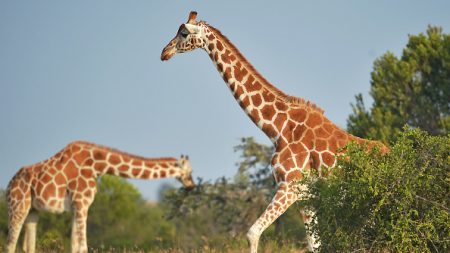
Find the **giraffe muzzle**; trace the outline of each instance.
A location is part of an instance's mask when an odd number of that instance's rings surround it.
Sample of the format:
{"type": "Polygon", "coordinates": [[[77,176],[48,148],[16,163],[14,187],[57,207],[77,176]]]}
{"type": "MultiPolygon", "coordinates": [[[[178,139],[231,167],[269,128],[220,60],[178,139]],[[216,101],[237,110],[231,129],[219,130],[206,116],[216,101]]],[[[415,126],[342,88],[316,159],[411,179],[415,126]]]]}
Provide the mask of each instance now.
{"type": "Polygon", "coordinates": [[[185,189],[187,192],[192,191],[195,187],[195,185],[188,185],[190,186],[186,186],[185,189]]]}
{"type": "Polygon", "coordinates": [[[161,54],[161,61],[166,61],[170,59],[174,54],[175,56],[176,50],[176,44],[173,39],[171,42],[170,41],[166,47],[165,46],[161,54]]]}
{"type": "Polygon", "coordinates": [[[161,61],[166,61],[170,59],[173,55],[174,54],[170,54],[168,53],[163,51],[161,55],[161,61]]]}

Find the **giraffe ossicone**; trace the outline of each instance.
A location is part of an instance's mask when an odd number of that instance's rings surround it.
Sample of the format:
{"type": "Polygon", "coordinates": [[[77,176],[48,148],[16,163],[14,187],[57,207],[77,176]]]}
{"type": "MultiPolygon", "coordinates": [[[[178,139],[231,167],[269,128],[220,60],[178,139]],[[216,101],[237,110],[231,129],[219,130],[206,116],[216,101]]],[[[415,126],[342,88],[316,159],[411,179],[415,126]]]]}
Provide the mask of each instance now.
{"type": "Polygon", "coordinates": [[[21,168],[11,180],[6,191],[9,219],[9,228],[6,253],[14,253],[20,232],[25,222],[25,232],[23,249],[27,253],[35,253],[36,233],[36,225],[38,221],[37,212],[42,211],[57,213],[68,211],[73,211],[71,243],[71,253],[87,253],[86,223],[88,210],[94,199],[96,192],[96,182],[98,177],[107,174],[126,178],[149,179],[167,178],[172,177],[178,179],[188,191],[193,189],[195,184],[192,178],[192,169],[188,156],[183,156],[179,159],[173,158],[146,158],[126,153],[118,150],[88,142],[77,141],[69,144],[54,156],[42,162],[21,168]]]}
{"type": "MultiPolygon", "coordinates": [[[[287,95],[269,82],[253,67],[233,44],[218,30],[204,21],[196,21],[197,12],[190,12],[187,23],[181,24],[175,36],[162,51],[161,60],[166,61],[172,58],[176,54],[188,52],[198,48],[205,50],[228,86],[238,103],[250,118],[271,140],[275,147],[275,152],[271,163],[273,168],[273,175],[278,187],[277,192],[265,211],[252,226],[247,234],[252,253],[256,253],[260,234],[294,202],[305,197],[297,194],[298,190],[307,186],[297,184],[311,168],[319,170],[324,167],[329,168],[335,166],[337,152],[349,142],[367,143],[369,147],[380,146],[383,153],[389,149],[380,142],[365,140],[349,134],[337,126],[324,116],[323,110],[310,102],[298,97],[287,95]]],[[[308,242],[310,250],[318,246],[318,240],[309,234],[308,242]]],[[[304,222],[309,222],[307,218],[304,222]]]]}

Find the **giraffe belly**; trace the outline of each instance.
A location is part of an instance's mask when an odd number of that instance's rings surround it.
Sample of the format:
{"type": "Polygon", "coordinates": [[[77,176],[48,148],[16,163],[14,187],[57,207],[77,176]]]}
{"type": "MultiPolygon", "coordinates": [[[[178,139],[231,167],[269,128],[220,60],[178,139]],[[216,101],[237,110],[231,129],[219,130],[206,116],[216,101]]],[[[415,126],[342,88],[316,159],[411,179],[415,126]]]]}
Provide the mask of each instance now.
{"type": "Polygon", "coordinates": [[[63,198],[56,198],[54,197],[47,200],[45,200],[39,197],[33,199],[33,200],[32,204],[34,208],[40,211],[45,211],[47,212],[59,214],[71,210],[71,201],[68,195],[67,195],[63,198]]]}

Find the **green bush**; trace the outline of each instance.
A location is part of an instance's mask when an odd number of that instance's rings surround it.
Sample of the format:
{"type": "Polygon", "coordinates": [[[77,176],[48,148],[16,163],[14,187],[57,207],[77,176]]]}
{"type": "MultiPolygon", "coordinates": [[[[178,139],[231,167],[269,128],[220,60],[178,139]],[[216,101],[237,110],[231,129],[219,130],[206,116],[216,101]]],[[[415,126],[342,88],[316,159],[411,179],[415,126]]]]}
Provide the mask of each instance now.
{"type": "Polygon", "coordinates": [[[405,129],[388,154],[381,156],[377,150],[367,151],[366,147],[353,144],[348,145],[346,153],[339,162],[331,177],[309,182],[311,198],[307,205],[317,210],[314,218],[317,222],[312,227],[313,231],[319,235],[322,244],[320,248],[320,252],[450,252],[450,198],[450,136],[430,136],[422,131],[405,129]]]}

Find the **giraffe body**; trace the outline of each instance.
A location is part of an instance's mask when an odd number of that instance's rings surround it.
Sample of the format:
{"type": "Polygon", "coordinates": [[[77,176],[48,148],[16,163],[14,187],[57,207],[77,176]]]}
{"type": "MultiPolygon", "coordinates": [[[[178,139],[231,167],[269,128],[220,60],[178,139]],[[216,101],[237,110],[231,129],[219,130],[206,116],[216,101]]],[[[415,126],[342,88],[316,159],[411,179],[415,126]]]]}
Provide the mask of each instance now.
{"type": "MultiPolygon", "coordinates": [[[[203,21],[196,22],[197,12],[191,12],[187,23],[181,25],[176,35],[162,51],[161,60],[168,60],[176,54],[190,51],[200,47],[206,51],[229,88],[237,102],[254,123],[270,138],[276,148],[271,162],[273,173],[278,189],[273,199],[265,211],[250,229],[247,235],[250,243],[252,253],[256,253],[260,234],[294,202],[305,197],[298,194],[299,190],[305,190],[306,186],[296,183],[309,173],[311,168],[318,170],[335,166],[337,152],[351,141],[361,143],[366,142],[370,148],[378,144],[384,153],[388,149],[379,142],[365,140],[351,135],[338,127],[325,117],[322,110],[312,103],[301,98],[287,95],[270,83],[261,75],[255,69],[238,50],[220,31],[203,21]]],[[[319,244],[313,236],[309,236],[308,241],[310,251],[319,244]]],[[[305,218],[312,216],[302,212],[305,218]]],[[[304,221],[309,222],[309,218],[304,221]]]]}
{"type": "Polygon", "coordinates": [[[163,158],[149,159],[125,153],[117,150],[87,142],[78,141],[69,144],[62,150],[54,156],[42,162],[21,168],[11,180],[7,189],[7,199],[9,211],[9,229],[7,247],[7,253],[13,253],[23,224],[25,223],[24,251],[33,253],[35,249],[36,233],[36,226],[38,221],[37,212],[42,211],[54,213],[61,213],[68,210],[73,212],[71,247],[73,253],[87,253],[86,224],[88,209],[94,200],[96,192],[96,181],[99,176],[107,174],[128,178],[151,179],[174,177],[184,184],[187,189],[192,189],[195,185],[191,177],[192,169],[186,156],[178,160],[174,158],[163,158]]]}

